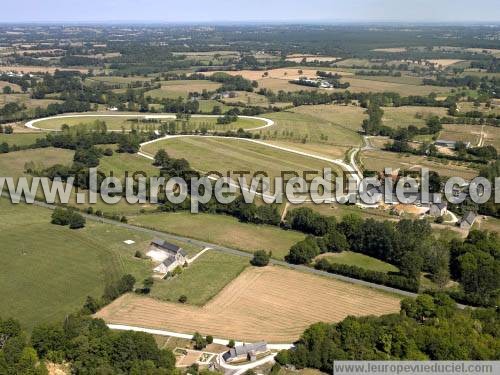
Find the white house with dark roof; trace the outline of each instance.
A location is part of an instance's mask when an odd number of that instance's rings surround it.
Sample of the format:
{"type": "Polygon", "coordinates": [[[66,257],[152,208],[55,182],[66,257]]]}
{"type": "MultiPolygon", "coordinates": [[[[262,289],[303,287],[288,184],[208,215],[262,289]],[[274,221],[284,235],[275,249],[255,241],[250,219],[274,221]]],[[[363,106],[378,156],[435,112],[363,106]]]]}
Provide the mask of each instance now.
{"type": "Polygon", "coordinates": [[[253,344],[246,344],[240,345],[230,349],[228,352],[224,353],[222,357],[226,362],[243,361],[245,360],[254,361],[256,360],[258,355],[264,353],[268,351],[267,342],[258,342],[253,344]]]}
{"type": "Polygon", "coordinates": [[[182,248],[178,246],[163,240],[156,239],[151,242],[149,250],[146,255],[150,257],[153,260],[160,263],[154,268],[154,272],[165,274],[173,270],[179,266],[183,266],[187,261],[187,254],[182,248]]]}

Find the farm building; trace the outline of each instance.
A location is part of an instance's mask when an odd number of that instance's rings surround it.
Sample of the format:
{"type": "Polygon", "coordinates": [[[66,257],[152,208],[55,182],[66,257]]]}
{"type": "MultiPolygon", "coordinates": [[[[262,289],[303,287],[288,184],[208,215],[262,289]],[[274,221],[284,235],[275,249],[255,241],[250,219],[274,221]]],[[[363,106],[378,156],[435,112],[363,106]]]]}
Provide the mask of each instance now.
{"type": "Polygon", "coordinates": [[[185,251],[180,247],[170,243],[163,240],[156,239],[151,242],[149,250],[147,253],[148,257],[157,262],[161,262],[154,268],[154,271],[160,273],[165,274],[171,271],[177,267],[184,265],[187,261],[187,255],[185,251]]]}
{"type": "Polygon", "coordinates": [[[434,203],[430,205],[429,215],[436,217],[444,216],[447,212],[447,202],[443,202],[439,203],[434,203]]]}
{"type": "MultiPolygon", "coordinates": [[[[436,140],[434,144],[437,146],[442,147],[450,148],[451,149],[455,149],[457,142],[456,141],[442,140],[436,140]]],[[[464,144],[466,148],[469,148],[471,146],[470,142],[465,142],[464,144]]]]}
{"type": "Polygon", "coordinates": [[[469,230],[472,226],[474,223],[477,216],[474,212],[470,211],[463,216],[459,223],[460,228],[463,229],[469,230]]]}
{"type": "Polygon", "coordinates": [[[267,352],[267,342],[259,342],[252,344],[245,344],[232,348],[227,352],[223,356],[223,358],[226,362],[241,361],[245,360],[254,361],[257,359],[257,355],[267,352]]]}

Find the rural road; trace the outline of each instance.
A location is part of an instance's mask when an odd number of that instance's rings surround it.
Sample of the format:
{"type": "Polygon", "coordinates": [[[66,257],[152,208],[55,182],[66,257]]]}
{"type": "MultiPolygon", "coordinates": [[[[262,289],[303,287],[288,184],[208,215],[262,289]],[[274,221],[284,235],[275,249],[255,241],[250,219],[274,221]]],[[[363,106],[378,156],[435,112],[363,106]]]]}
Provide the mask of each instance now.
{"type": "MultiPolygon", "coordinates": [[[[149,333],[154,335],[165,336],[187,339],[191,340],[194,334],[187,334],[170,331],[138,327],[118,324],[106,324],[110,329],[119,330],[123,330],[141,332],[149,333]]],[[[268,348],[271,350],[283,350],[292,348],[294,344],[268,344],[268,348]]],[[[214,338],[213,343],[221,345],[228,345],[230,340],[218,338],[214,338]]],[[[245,342],[236,341],[235,342],[236,345],[241,345],[245,342]]]]}
{"type": "MultiPolygon", "coordinates": [[[[123,117],[134,118],[155,119],[176,119],[176,115],[172,114],[144,115],[130,114],[74,114],[70,115],[61,115],[31,120],[25,123],[25,127],[36,130],[51,131],[60,131],[56,129],[47,129],[34,126],[36,123],[52,119],[69,118],[101,117],[105,118],[110,117],[123,117]]],[[[274,121],[266,118],[254,116],[244,116],[242,115],[238,118],[251,119],[261,121],[265,123],[265,125],[253,128],[245,129],[251,131],[259,130],[267,128],[272,126],[275,124],[274,121]]],[[[217,118],[221,116],[215,115],[191,115],[192,118],[217,118]]]]}

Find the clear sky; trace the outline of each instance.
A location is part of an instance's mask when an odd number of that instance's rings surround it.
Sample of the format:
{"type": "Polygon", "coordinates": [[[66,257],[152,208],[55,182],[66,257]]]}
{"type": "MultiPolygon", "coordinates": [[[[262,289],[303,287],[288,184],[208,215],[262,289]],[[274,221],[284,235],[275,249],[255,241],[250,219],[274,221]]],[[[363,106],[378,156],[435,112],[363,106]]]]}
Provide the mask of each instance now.
{"type": "Polygon", "coordinates": [[[2,0],[0,6],[0,22],[37,22],[64,21],[68,22],[89,21],[93,22],[106,21],[132,21],[176,23],[193,22],[239,22],[243,21],[270,22],[320,21],[341,22],[355,21],[360,22],[380,21],[401,22],[500,22],[500,0],[324,0],[159,0],[20,0],[14,1],[2,0]]]}

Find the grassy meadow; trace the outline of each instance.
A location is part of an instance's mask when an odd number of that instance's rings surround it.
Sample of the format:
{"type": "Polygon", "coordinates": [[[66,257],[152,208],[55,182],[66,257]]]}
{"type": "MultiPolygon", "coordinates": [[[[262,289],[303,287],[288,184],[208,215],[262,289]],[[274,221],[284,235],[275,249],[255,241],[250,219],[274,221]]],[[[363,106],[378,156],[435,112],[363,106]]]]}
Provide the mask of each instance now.
{"type": "Polygon", "coordinates": [[[283,259],[288,253],[291,246],[306,237],[302,233],[291,231],[286,231],[274,226],[249,224],[240,222],[235,218],[226,215],[204,214],[193,214],[189,212],[179,212],[175,213],[154,213],[142,214],[128,217],[128,222],[132,224],[192,238],[249,252],[260,250],[272,251],[275,259],[283,259]]]}
{"type": "Polygon", "coordinates": [[[221,253],[209,250],[198,258],[193,263],[183,270],[182,274],[178,275],[171,279],[155,281],[151,294],[152,297],[168,301],[177,302],[181,295],[187,296],[187,303],[200,306],[204,304],[213,297],[226,285],[239,275],[249,264],[249,260],[242,257],[221,253]]]}
{"type": "Polygon", "coordinates": [[[100,298],[106,284],[127,273],[133,274],[139,281],[148,276],[151,268],[150,261],[137,259],[133,256],[136,250],[145,250],[151,239],[148,235],[129,231],[109,225],[89,221],[84,229],[76,230],[50,224],[51,210],[24,204],[12,205],[3,198],[0,201],[0,233],[2,233],[2,262],[0,262],[0,292],[2,299],[0,306],[0,316],[18,318],[24,326],[30,329],[37,324],[59,321],[66,315],[80,309],[88,295],[100,298]],[[123,244],[126,239],[137,242],[132,245],[123,244]]]}

